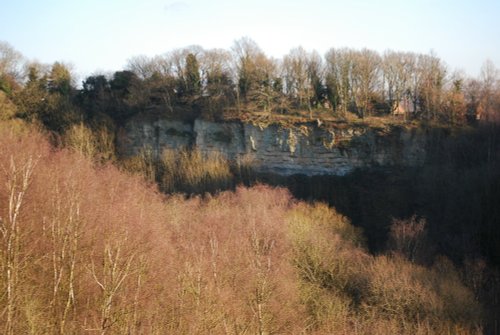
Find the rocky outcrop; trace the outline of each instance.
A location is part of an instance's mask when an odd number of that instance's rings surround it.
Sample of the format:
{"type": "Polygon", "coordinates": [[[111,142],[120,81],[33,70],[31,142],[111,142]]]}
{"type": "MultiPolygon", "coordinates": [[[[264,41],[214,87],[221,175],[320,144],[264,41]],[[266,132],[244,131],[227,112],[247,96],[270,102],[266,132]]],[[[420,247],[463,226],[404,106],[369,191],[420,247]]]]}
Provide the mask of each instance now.
{"type": "Polygon", "coordinates": [[[423,164],[426,156],[425,143],[425,135],[415,129],[396,127],[385,129],[346,125],[334,127],[319,126],[315,123],[301,124],[290,128],[277,125],[270,125],[264,128],[240,122],[214,122],[198,119],[191,123],[162,119],[136,119],[128,122],[122,130],[119,140],[119,147],[122,155],[132,155],[138,153],[143,147],[151,147],[158,155],[164,149],[177,149],[183,147],[195,147],[205,153],[216,151],[235,161],[242,160],[250,162],[257,171],[275,173],[283,175],[299,174],[312,175],[344,175],[358,168],[381,166],[417,166],[423,164]]]}

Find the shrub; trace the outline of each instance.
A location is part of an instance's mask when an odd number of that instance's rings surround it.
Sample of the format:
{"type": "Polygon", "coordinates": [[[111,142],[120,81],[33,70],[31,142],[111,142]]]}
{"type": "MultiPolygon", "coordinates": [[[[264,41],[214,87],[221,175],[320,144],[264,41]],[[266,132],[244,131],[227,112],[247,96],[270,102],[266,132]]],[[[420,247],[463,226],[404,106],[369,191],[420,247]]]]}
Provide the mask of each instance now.
{"type": "MultiPolygon", "coordinates": [[[[54,150],[40,133],[33,131],[17,134],[0,127],[0,293],[0,325],[3,334],[74,334],[94,332],[104,334],[212,334],[231,333],[276,334],[415,334],[453,333],[471,334],[480,332],[480,309],[471,292],[463,286],[453,265],[445,259],[438,259],[433,268],[417,265],[397,255],[373,256],[366,253],[360,231],[352,227],[345,218],[323,204],[296,203],[286,190],[260,185],[205,197],[163,196],[141,178],[127,175],[110,165],[96,165],[84,156],[67,149],[54,150]]],[[[196,155],[185,159],[191,164],[204,160],[196,155]]],[[[172,166],[183,166],[179,158],[172,166]]]]}
{"type": "Polygon", "coordinates": [[[407,220],[400,220],[394,219],[390,229],[388,244],[388,249],[394,252],[404,256],[409,260],[413,262],[424,262],[429,260],[428,255],[431,253],[429,244],[427,239],[426,224],[426,220],[422,218],[418,220],[415,215],[407,220]]]}
{"type": "Polygon", "coordinates": [[[471,291],[462,284],[452,264],[448,261],[442,261],[430,269],[419,265],[413,264],[398,256],[379,256],[374,259],[369,271],[370,282],[366,302],[367,310],[374,309],[373,314],[388,319],[398,319],[406,328],[408,325],[431,328],[432,332],[441,333],[444,328],[448,332],[454,333],[460,330],[474,333],[479,328],[480,322],[481,308],[474,298],[471,291]]]}
{"type": "Polygon", "coordinates": [[[115,160],[114,134],[105,127],[98,127],[95,129],[90,128],[82,123],[73,125],[64,133],[63,142],[66,146],[71,148],[89,158],[102,163],[115,160]]]}
{"type": "Polygon", "coordinates": [[[123,159],[120,160],[120,166],[123,170],[128,172],[134,175],[138,175],[143,177],[147,182],[152,184],[157,182],[159,178],[160,174],[159,168],[159,164],[157,160],[154,156],[153,150],[149,147],[145,147],[140,150],[138,155],[123,159]]]}
{"type": "Polygon", "coordinates": [[[1,89],[0,92],[0,121],[8,120],[14,118],[16,114],[17,110],[16,106],[1,89]]]}
{"type": "Polygon", "coordinates": [[[363,240],[359,231],[351,226],[346,219],[323,204],[308,205],[301,203],[288,212],[289,231],[293,252],[292,260],[302,280],[301,292],[302,302],[307,307],[309,327],[319,333],[391,334],[479,333],[481,321],[481,310],[472,293],[461,283],[457,272],[449,261],[441,259],[431,268],[413,264],[399,254],[369,256],[363,248],[363,240]]]}
{"type": "Polygon", "coordinates": [[[162,155],[161,162],[161,168],[162,174],[160,178],[160,185],[161,189],[168,193],[175,192],[183,192],[189,194],[198,194],[206,192],[214,192],[227,189],[232,185],[233,180],[233,176],[230,170],[229,163],[226,158],[217,152],[211,152],[205,155],[198,150],[193,150],[183,149],[178,151],[170,150],[165,150],[162,155]]]}

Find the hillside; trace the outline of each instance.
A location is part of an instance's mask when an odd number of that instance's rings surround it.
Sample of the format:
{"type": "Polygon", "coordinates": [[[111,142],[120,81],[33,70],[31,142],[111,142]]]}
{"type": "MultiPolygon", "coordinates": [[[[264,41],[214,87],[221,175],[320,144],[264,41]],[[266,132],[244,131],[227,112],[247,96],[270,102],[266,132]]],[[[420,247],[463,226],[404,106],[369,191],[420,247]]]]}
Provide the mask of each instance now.
{"type": "MultiPolygon", "coordinates": [[[[349,220],[321,203],[308,204],[294,200],[286,190],[262,186],[243,188],[204,198],[162,195],[141,179],[121,172],[111,165],[96,165],[79,153],[64,149],[54,149],[42,135],[32,130],[15,131],[11,126],[2,126],[0,132],[0,238],[0,306],[0,322],[3,334],[59,334],[63,333],[138,334],[256,334],[420,334],[451,333],[472,334],[481,332],[481,308],[471,291],[463,285],[460,273],[444,256],[425,267],[411,261],[417,249],[408,249],[404,243],[419,243],[419,235],[393,235],[395,243],[388,253],[374,256],[365,251],[363,233],[349,224],[349,220]]],[[[394,233],[400,227],[419,228],[419,223],[410,221],[395,224],[394,233]]]]}

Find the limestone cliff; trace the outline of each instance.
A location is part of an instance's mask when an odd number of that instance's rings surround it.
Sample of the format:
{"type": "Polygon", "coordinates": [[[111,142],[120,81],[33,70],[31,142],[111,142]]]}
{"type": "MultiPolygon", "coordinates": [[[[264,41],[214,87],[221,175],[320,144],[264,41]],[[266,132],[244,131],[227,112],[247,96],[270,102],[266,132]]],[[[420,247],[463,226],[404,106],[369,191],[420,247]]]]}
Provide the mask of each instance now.
{"type": "Polygon", "coordinates": [[[151,147],[157,155],[164,149],[177,149],[183,147],[195,147],[205,153],[217,151],[234,161],[243,159],[250,162],[258,172],[269,172],[284,175],[298,174],[313,175],[344,175],[357,168],[380,166],[417,166],[423,164],[426,157],[425,142],[425,135],[417,130],[398,127],[380,129],[369,127],[343,125],[334,127],[319,126],[315,123],[302,124],[291,127],[285,127],[278,125],[270,125],[264,128],[254,125],[235,121],[231,122],[215,122],[198,119],[192,123],[163,119],[138,119],[129,120],[123,128],[119,137],[119,148],[122,155],[134,155],[145,147],[151,147]]]}

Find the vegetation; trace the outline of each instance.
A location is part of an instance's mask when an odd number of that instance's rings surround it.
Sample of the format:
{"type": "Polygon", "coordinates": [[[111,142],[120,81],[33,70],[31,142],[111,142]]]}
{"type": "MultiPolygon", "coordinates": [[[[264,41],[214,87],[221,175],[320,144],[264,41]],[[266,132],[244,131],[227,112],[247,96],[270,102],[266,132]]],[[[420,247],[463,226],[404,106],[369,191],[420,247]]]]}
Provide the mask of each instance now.
{"type": "Polygon", "coordinates": [[[241,188],[212,197],[187,199],[181,196],[164,197],[141,179],[124,174],[111,165],[97,165],[80,153],[67,150],[54,150],[41,134],[29,129],[20,134],[8,127],[0,133],[0,186],[0,301],[0,323],[4,334],[64,334],[68,333],[133,334],[253,333],[260,334],[417,334],[452,333],[473,334],[481,332],[482,311],[472,291],[462,284],[458,270],[444,258],[427,267],[414,263],[402,253],[372,256],[364,248],[364,240],[359,229],[353,227],[347,219],[325,205],[295,202],[286,190],[261,186],[241,188]]]}
{"type": "Polygon", "coordinates": [[[235,183],[235,176],[230,168],[230,164],[226,158],[220,154],[216,152],[203,156],[201,152],[197,150],[182,149],[180,150],[165,150],[159,160],[155,159],[152,150],[148,148],[144,148],[139,155],[125,159],[121,162],[121,167],[126,171],[143,176],[149,181],[153,183],[157,183],[160,189],[166,193],[174,193],[179,192],[187,194],[202,194],[206,192],[213,193],[234,187],[235,183]]]}
{"type": "Polygon", "coordinates": [[[137,113],[160,115],[164,117],[191,119],[195,117],[253,119],[257,118],[298,120],[309,119],[361,120],[373,118],[430,121],[453,125],[471,123],[480,120],[497,122],[500,102],[497,68],[490,62],[485,62],[480,78],[470,78],[459,72],[453,72],[434,54],[418,54],[407,52],[387,51],[381,54],[371,50],[331,49],[322,57],[316,52],[308,52],[301,47],[293,49],[281,59],[269,58],[252,39],[243,38],[236,41],[230,51],[222,50],[206,50],[196,46],[175,50],[153,58],[142,56],[131,59],[126,68],[111,75],[95,74],[84,79],[81,88],[77,88],[69,66],[58,62],[46,65],[27,61],[7,43],[0,43],[0,102],[8,112],[24,119],[40,122],[49,129],[61,133],[73,124],[81,122],[91,123],[105,119],[116,124],[121,124],[137,113]]]}
{"type": "Polygon", "coordinates": [[[332,49],[323,56],[297,47],[280,60],[270,58],[249,38],[237,40],[230,51],[190,47],[151,58],[141,56],[130,60],[126,68],[110,75],[96,74],[88,77],[78,86],[69,66],[59,62],[49,65],[27,61],[7,43],[0,42],[0,323],[4,334],[98,333],[105,334],[223,333],[294,334],[464,334],[497,332],[500,289],[499,207],[500,168],[498,125],[500,109],[500,75],[492,63],[486,61],[479,79],[451,72],[437,56],[388,51],[383,54],[368,50],[332,49]],[[257,176],[252,170],[250,156],[231,163],[219,154],[204,156],[195,149],[155,152],[146,147],[137,157],[118,157],[115,147],[122,125],[139,113],[160,117],[184,119],[236,119],[261,125],[277,122],[291,125],[306,120],[364,124],[376,127],[390,123],[425,124],[429,139],[429,162],[422,169],[357,171],[347,177],[257,176]],[[293,200],[291,194],[298,198],[322,200],[336,208],[293,200]],[[289,191],[262,186],[259,182],[288,187],[289,191]]]}

